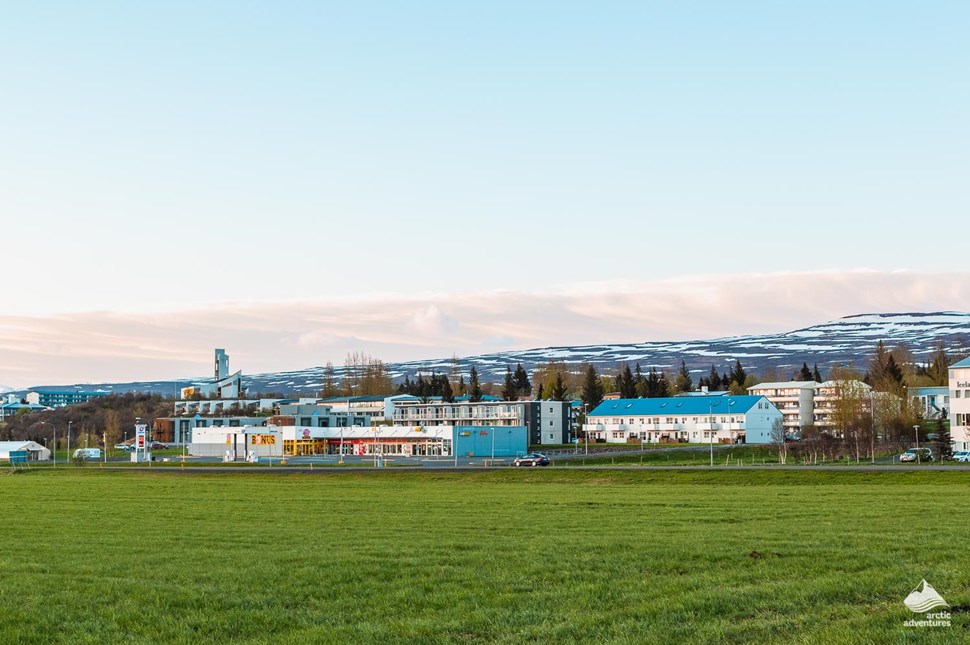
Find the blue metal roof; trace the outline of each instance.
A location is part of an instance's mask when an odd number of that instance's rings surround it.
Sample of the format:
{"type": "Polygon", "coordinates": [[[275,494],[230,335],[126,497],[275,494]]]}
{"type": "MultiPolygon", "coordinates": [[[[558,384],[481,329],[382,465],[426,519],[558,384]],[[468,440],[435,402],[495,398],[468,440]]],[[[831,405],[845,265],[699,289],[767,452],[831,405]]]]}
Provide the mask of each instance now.
{"type": "Polygon", "coordinates": [[[748,395],[730,396],[716,395],[710,396],[656,398],[626,399],[609,400],[603,402],[588,414],[592,417],[633,415],[640,416],[674,415],[741,414],[748,412],[757,402],[763,400],[762,396],[748,395]]]}
{"type": "Polygon", "coordinates": [[[950,366],[950,368],[963,368],[970,367],[970,356],[950,366]]]}

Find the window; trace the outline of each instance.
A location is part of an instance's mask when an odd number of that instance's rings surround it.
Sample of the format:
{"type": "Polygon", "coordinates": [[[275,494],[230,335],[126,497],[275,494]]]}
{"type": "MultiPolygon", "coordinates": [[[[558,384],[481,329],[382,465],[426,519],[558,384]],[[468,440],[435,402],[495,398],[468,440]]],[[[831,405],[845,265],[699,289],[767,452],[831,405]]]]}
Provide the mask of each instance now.
{"type": "Polygon", "coordinates": [[[552,420],[549,421],[549,426],[553,426],[554,425],[554,421],[552,420]]]}

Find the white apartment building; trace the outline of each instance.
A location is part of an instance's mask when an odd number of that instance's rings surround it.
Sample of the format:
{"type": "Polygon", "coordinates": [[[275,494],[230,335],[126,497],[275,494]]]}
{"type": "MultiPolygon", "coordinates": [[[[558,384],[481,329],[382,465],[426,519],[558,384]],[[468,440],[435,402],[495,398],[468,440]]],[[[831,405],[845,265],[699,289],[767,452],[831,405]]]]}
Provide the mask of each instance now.
{"type": "Polygon", "coordinates": [[[611,443],[658,443],[697,442],[765,444],[772,441],[771,433],[775,420],[782,420],[782,415],[768,399],[762,396],[716,396],[707,396],[606,400],[589,413],[588,422],[582,427],[587,436],[596,441],[611,443]]]}
{"type": "Polygon", "coordinates": [[[749,394],[767,398],[783,414],[783,425],[788,435],[799,435],[803,426],[814,424],[815,396],[817,383],[813,381],[791,381],[789,382],[774,382],[762,383],[748,388],[749,394]]]}
{"type": "Polygon", "coordinates": [[[859,400],[860,412],[869,412],[872,402],[872,388],[864,382],[856,380],[831,380],[815,385],[814,402],[814,424],[819,431],[837,438],[844,438],[844,431],[839,427],[835,415],[838,402],[845,396],[850,396],[859,400]]]}
{"type": "Polygon", "coordinates": [[[949,371],[950,434],[956,450],[970,450],[970,358],[966,358],[950,366],[949,371]]]}

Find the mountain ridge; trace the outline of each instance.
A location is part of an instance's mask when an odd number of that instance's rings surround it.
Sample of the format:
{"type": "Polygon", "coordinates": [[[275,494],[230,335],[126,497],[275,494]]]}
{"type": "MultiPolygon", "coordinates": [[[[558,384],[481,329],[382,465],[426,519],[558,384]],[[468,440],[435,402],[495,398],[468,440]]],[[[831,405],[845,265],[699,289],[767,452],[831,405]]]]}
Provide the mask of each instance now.
{"type": "MultiPolygon", "coordinates": [[[[761,373],[769,367],[781,370],[801,368],[802,363],[817,364],[824,373],[834,365],[851,365],[863,369],[877,342],[882,339],[889,348],[901,342],[907,344],[916,361],[924,362],[937,340],[967,344],[970,334],[970,312],[923,312],[858,314],[778,334],[743,335],[688,341],[653,341],[536,348],[478,355],[458,359],[460,370],[465,375],[474,365],[485,382],[501,382],[507,366],[513,368],[520,362],[530,372],[539,364],[560,360],[574,370],[588,361],[602,373],[611,371],[620,363],[640,364],[644,370],[654,367],[672,372],[679,369],[681,359],[695,375],[707,375],[712,364],[721,372],[728,371],[738,359],[749,372],[761,373]]],[[[296,395],[310,395],[321,389],[325,367],[318,366],[297,370],[247,375],[244,370],[244,384],[249,392],[283,392],[296,395]]],[[[76,387],[113,392],[139,391],[176,395],[179,386],[198,379],[188,379],[34,387],[76,387]]],[[[451,358],[387,363],[388,370],[395,381],[420,373],[447,372],[454,366],[451,358]]],[[[343,366],[334,366],[338,377],[343,371],[343,366]]]]}

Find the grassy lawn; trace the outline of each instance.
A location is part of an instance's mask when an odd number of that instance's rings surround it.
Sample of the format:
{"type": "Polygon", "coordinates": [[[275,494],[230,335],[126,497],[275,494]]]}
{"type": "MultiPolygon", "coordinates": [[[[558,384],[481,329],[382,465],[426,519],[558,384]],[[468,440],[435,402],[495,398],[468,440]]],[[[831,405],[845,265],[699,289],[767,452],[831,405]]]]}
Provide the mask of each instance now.
{"type": "Polygon", "coordinates": [[[966,490],[970,475],[961,472],[659,471],[503,470],[477,473],[395,472],[309,474],[196,474],[37,469],[31,473],[1,474],[0,642],[375,642],[695,642],[702,643],[965,642],[970,632],[970,531],[966,490]],[[953,626],[946,628],[905,628],[903,622],[915,617],[901,601],[925,577],[952,606],[953,626]]]}
{"type": "MultiPolygon", "coordinates": [[[[697,466],[710,464],[710,452],[707,446],[692,446],[688,449],[648,451],[642,453],[601,456],[590,455],[586,457],[555,461],[556,466],[608,465],[697,466]]],[[[714,460],[715,465],[764,464],[778,463],[777,449],[772,447],[739,445],[719,446],[715,445],[714,460]]],[[[678,446],[683,449],[688,446],[678,446]]]]}

